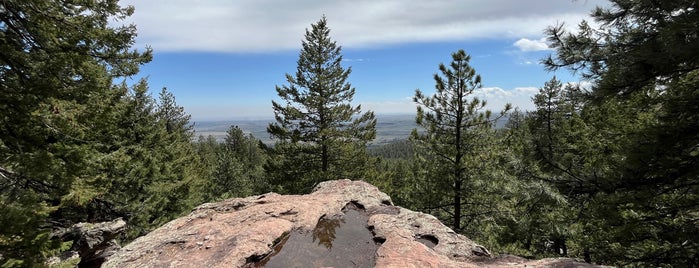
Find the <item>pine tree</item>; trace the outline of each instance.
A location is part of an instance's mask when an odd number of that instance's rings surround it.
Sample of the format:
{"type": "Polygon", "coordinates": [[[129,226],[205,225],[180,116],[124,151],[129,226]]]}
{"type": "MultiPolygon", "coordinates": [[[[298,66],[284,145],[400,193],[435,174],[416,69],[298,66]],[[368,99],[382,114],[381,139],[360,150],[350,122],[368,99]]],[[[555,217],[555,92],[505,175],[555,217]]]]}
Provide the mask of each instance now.
{"type": "Polygon", "coordinates": [[[152,201],[158,198],[154,193],[154,185],[165,179],[167,163],[160,161],[163,157],[161,144],[167,142],[167,133],[163,125],[159,124],[155,111],[157,103],[148,92],[148,86],[146,80],[142,80],[130,88],[125,84],[119,85],[117,90],[122,91],[122,96],[113,104],[114,108],[110,118],[101,123],[101,127],[95,130],[103,136],[99,140],[102,157],[96,159],[96,179],[88,181],[92,187],[93,195],[80,197],[87,200],[97,198],[111,207],[111,215],[104,216],[110,218],[123,217],[129,226],[128,238],[132,239],[147,232],[150,228],[151,217],[159,216],[155,211],[158,207],[153,205],[152,201]]]}
{"type": "MultiPolygon", "coordinates": [[[[431,168],[432,174],[427,174],[434,190],[449,189],[451,198],[450,202],[446,204],[432,204],[442,208],[446,207],[450,208],[451,222],[455,231],[461,231],[462,209],[467,193],[471,193],[474,189],[468,189],[478,177],[478,172],[483,170],[481,165],[488,161],[488,140],[493,137],[491,112],[485,109],[486,101],[471,96],[473,92],[481,87],[481,78],[469,64],[470,57],[462,49],[452,54],[452,61],[448,68],[443,64],[438,65],[442,76],[434,74],[436,93],[430,97],[426,96],[418,89],[415,94],[414,101],[418,104],[416,122],[424,129],[422,133],[415,128],[410,137],[424,147],[427,159],[431,168]]],[[[499,116],[503,116],[510,108],[509,103],[499,116]]]]}
{"type": "Polygon", "coordinates": [[[154,99],[150,94],[147,82],[143,80],[130,87],[124,84],[115,87],[115,91],[119,92],[119,97],[111,105],[110,115],[98,124],[93,135],[102,156],[94,160],[94,174],[91,178],[78,181],[90,188],[74,202],[77,206],[88,206],[95,201],[109,208],[100,218],[104,220],[123,217],[129,226],[126,241],[142,235],[177,216],[204,201],[204,197],[200,192],[205,186],[205,170],[191,142],[191,125],[188,114],[180,113],[165,113],[165,111],[182,111],[182,107],[177,105],[174,96],[163,90],[159,100],[154,99]],[[178,124],[167,124],[178,121],[178,124]]]}
{"type": "Polygon", "coordinates": [[[514,237],[519,236],[524,250],[539,257],[562,256],[579,252],[579,245],[571,244],[577,237],[570,235],[580,230],[574,230],[582,212],[586,212],[589,201],[590,188],[580,186],[580,182],[589,179],[591,167],[602,153],[586,154],[590,151],[580,150],[589,145],[591,126],[583,122],[580,109],[579,88],[570,84],[565,86],[553,76],[532,99],[536,107],[526,118],[519,120],[520,129],[515,146],[519,148],[515,153],[518,162],[516,167],[512,167],[511,171],[517,174],[518,180],[524,187],[520,194],[523,198],[516,210],[521,211],[517,226],[513,226],[511,242],[516,242],[514,237]]]}
{"type": "Polygon", "coordinates": [[[234,197],[242,197],[262,193],[269,190],[267,182],[264,177],[263,164],[266,158],[264,151],[260,146],[260,141],[250,134],[246,135],[238,126],[230,126],[223,142],[216,147],[216,164],[214,168],[211,185],[207,191],[213,200],[218,199],[234,197]]]}
{"type": "Polygon", "coordinates": [[[567,193],[571,196],[588,193],[589,189],[583,189],[576,183],[584,178],[582,165],[591,158],[582,156],[582,152],[577,145],[588,139],[584,134],[590,130],[591,126],[582,121],[582,114],[580,108],[579,87],[571,85],[564,85],[554,77],[546,83],[532,99],[536,107],[529,118],[527,123],[531,136],[530,156],[537,164],[536,170],[540,170],[547,174],[542,176],[552,178],[549,182],[557,184],[561,191],[567,193]]]}
{"type": "Polygon", "coordinates": [[[269,162],[268,169],[279,183],[287,187],[279,190],[294,192],[308,191],[315,183],[325,180],[343,178],[360,178],[368,160],[365,150],[366,144],[374,138],[376,121],[373,112],[361,113],[361,106],[352,106],[351,102],[356,91],[347,80],[352,68],[342,68],[341,48],[330,38],[326,18],[323,17],[306,32],[298,62],[296,75],[287,74],[286,79],[289,85],[277,86],[276,90],[283,103],[273,102],[276,122],[269,125],[267,130],[276,141],[274,148],[277,157],[269,162]]]}
{"type": "Polygon", "coordinates": [[[592,102],[583,111],[585,123],[594,126],[588,145],[612,152],[611,163],[606,165],[580,184],[595,191],[594,222],[587,225],[602,231],[603,236],[590,238],[592,248],[604,250],[596,255],[604,261],[620,265],[661,266],[695,266],[699,261],[699,246],[695,238],[699,235],[695,217],[699,211],[699,174],[696,168],[699,164],[699,130],[697,114],[699,105],[698,74],[699,43],[697,2],[680,0],[660,1],[631,1],[613,0],[610,8],[596,8],[591,15],[601,25],[597,29],[583,21],[576,33],[567,33],[562,25],[551,27],[548,31],[549,39],[557,54],[544,61],[549,69],[566,68],[578,71],[594,83],[589,98],[592,102]],[[603,148],[598,141],[605,141],[603,148]]]}
{"type": "Polygon", "coordinates": [[[188,141],[192,139],[194,134],[194,125],[190,122],[191,116],[184,111],[184,108],[178,105],[172,92],[168,91],[164,86],[159,94],[159,101],[157,109],[157,115],[160,121],[164,123],[169,134],[174,134],[178,135],[178,138],[188,141]]]}
{"type": "Polygon", "coordinates": [[[44,256],[59,245],[51,241],[50,232],[57,225],[70,223],[56,217],[58,209],[63,206],[63,197],[81,192],[78,181],[91,176],[93,160],[101,157],[91,134],[94,125],[104,118],[103,111],[90,109],[109,100],[112,79],[137,74],[139,65],[149,61],[151,57],[150,50],[143,53],[131,49],[136,34],[134,26],[113,27],[109,20],[121,20],[131,15],[134,8],[121,8],[116,0],[100,1],[82,1],[78,4],[64,1],[8,0],[0,2],[0,69],[0,191],[0,266],[31,266],[41,262],[44,256]]]}
{"type": "Polygon", "coordinates": [[[164,137],[160,139],[157,149],[161,154],[159,161],[163,164],[162,171],[167,179],[162,187],[154,189],[161,199],[156,205],[160,208],[158,220],[151,221],[150,225],[156,227],[206,201],[202,192],[206,184],[205,167],[196,153],[196,149],[192,141],[194,134],[194,124],[190,121],[191,116],[185,112],[183,107],[178,105],[174,94],[163,88],[160,92],[154,112],[158,127],[163,131],[164,137]]]}

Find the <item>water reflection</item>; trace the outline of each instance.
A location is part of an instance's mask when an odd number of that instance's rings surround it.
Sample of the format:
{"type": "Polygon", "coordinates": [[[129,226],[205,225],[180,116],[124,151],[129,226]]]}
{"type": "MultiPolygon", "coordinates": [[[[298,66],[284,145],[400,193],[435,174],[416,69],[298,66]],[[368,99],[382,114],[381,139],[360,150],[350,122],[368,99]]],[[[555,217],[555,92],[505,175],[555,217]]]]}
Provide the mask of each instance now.
{"type": "Polygon", "coordinates": [[[345,215],[340,218],[322,217],[313,231],[295,230],[277,244],[272,254],[254,265],[258,267],[373,267],[375,263],[375,253],[379,245],[374,242],[372,234],[367,227],[368,216],[361,210],[352,205],[348,205],[343,211],[345,215]]]}
{"type": "Polygon", "coordinates": [[[344,219],[328,219],[323,217],[318,223],[312,232],[313,241],[315,242],[317,240],[318,244],[325,246],[328,250],[332,250],[333,242],[336,237],[336,230],[341,224],[345,223],[344,219]]]}

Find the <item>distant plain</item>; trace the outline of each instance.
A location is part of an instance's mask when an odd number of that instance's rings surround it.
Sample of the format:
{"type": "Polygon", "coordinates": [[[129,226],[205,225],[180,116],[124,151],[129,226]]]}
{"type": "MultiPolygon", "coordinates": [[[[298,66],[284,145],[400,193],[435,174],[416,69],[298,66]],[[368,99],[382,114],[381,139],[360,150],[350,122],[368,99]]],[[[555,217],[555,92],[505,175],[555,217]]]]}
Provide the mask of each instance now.
{"type": "MultiPolygon", "coordinates": [[[[238,120],[214,121],[201,121],[195,122],[194,128],[197,136],[214,136],[217,140],[221,141],[226,137],[226,132],[230,126],[237,126],[245,132],[251,134],[256,138],[267,144],[272,144],[273,142],[266,129],[269,124],[275,120],[271,119],[240,119],[238,120]]],[[[371,145],[382,145],[401,140],[407,139],[411,131],[418,126],[415,123],[415,115],[407,114],[384,114],[382,115],[377,115],[377,137],[371,143],[371,145]]]]}
{"type": "MultiPolygon", "coordinates": [[[[237,126],[247,134],[251,134],[256,138],[267,144],[272,144],[274,143],[266,129],[269,124],[275,120],[272,119],[240,119],[236,120],[216,121],[196,121],[194,127],[196,136],[212,136],[222,142],[226,136],[226,132],[230,126],[237,126]]],[[[373,146],[379,146],[407,139],[413,129],[418,127],[415,122],[415,114],[376,114],[377,122],[376,131],[377,133],[376,138],[368,145],[373,146]]],[[[497,129],[503,127],[509,118],[506,116],[496,122],[497,129]]]]}

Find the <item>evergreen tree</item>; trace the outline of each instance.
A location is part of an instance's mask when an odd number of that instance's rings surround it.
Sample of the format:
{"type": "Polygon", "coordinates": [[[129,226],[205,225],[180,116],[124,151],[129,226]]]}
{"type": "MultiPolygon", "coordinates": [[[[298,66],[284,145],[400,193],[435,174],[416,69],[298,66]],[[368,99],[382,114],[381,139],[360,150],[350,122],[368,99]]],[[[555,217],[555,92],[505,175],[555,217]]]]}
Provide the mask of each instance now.
{"type": "Polygon", "coordinates": [[[214,136],[210,135],[206,136],[200,135],[194,143],[195,152],[202,166],[203,170],[202,178],[205,182],[198,188],[204,202],[210,202],[216,200],[217,194],[213,192],[215,180],[215,173],[218,167],[218,153],[221,146],[214,136]]]}
{"type": "Polygon", "coordinates": [[[174,94],[163,88],[160,93],[155,111],[155,115],[158,127],[164,130],[163,136],[160,140],[157,149],[162,155],[160,160],[164,167],[162,172],[169,178],[163,187],[154,188],[161,198],[157,206],[162,210],[158,213],[158,220],[150,222],[151,226],[156,227],[188,211],[193,207],[205,202],[202,190],[206,186],[205,167],[196,154],[196,149],[192,141],[194,133],[194,125],[190,120],[191,116],[185,112],[183,107],[177,104],[174,94]]]}
{"type": "Polygon", "coordinates": [[[512,117],[510,124],[517,124],[517,129],[510,126],[508,130],[513,136],[514,143],[511,148],[516,164],[509,166],[511,172],[518,177],[518,181],[523,187],[520,194],[522,198],[515,210],[517,223],[510,226],[509,242],[519,243],[525,252],[539,257],[558,256],[568,256],[570,251],[573,255],[580,250],[578,245],[571,246],[572,234],[578,232],[576,223],[589,204],[590,189],[582,186],[579,182],[590,179],[589,171],[593,170],[595,162],[602,153],[586,154],[591,151],[580,150],[589,146],[591,126],[583,122],[580,109],[579,88],[571,85],[564,85],[553,76],[532,99],[537,108],[526,117],[513,121],[517,117],[512,117]]]}
{"type": "Polygon", "coordinates": [[[191,116],[186,113],[183,107],[179,106],[176,101],[173,93],[167,90],[164,86],[159,94],[159,101],[156,113],[160,121],[165,124],[167,132],[170,134],[175,134],[177,139],[180,139],[188,141],[192,139],[194,134],[194,125],[190,122],[191,116]]]}
{"type": "Polygon", "coordinates": [[[590,138],[585,131],[591,131],[591,126],[583,121],[581,110],[581,101],[579,97],[580,88],[572,85],[564,85],[554,77],[546,83],[532,99],[537,108],[528,119],[528,125],[531,136],[531,147],[529,151],[531,159],[537,162],[530,172],[541,178],[546,177],[545,181],[556,184],[561,191],[566,193],[571,197],[589,192],[589,188],[584,189],[578,184],[586,176],[582,174],[584,164],[592,158],[584,157],[579,145],[590,138]],[[539,170],[546,174],[536,174],[539,170]]]}
{"type": "MultiPolygon", "coordinates": [[[[439,192],[449,189],[451,200],[446,204],[442,204],[438,197],[435,207],[444,208],[450,208],[451,221],[454,231],[462,231],[462,205],[466,202],[465,198],[474,191],[475,182],[486,168],[483,167],[489,161],[488,148],[494,135],[492,131],[492,125],[495,119],[491,118],[491,112],[485,109],[486,101],[471,96],[475,90],[481,88],[481,78],[469,64],[470,57],[462,49],[452,54],[452,61],[449,67],[443,64],[439,66],[442,76],[438,74],[434,75],[436,93],[430,97],[426,96],[418,89],[415,94],[414,101],[418,104],[416,122],[426,131],[422,133],[415,129],[410,137],[425,148],[423,158],[427,158],[428,163],[432,167],[428,176],[428,187],[438,191],[435,196],[444,196],[439,192]]],[[[503,116],[510,108],[509,103],[499,116],[503,116]]]]}
{"type": "Polygon", "coordinates": [[[149,61],[151,57],[150,50],[143,53],[131,49],[136,34],[134,25],[114,27],[108,20],[121,20],[131,15],[134,8],[121,8],[116,0],[79,2],[27,0],[9,0],[0,2],[0,102],[0,227],[0,266],[31,266],[41,262],[48,252],[60,245],[51,241],[50,232],[57,224],[71,224],[55,217],[57,209],[63,206],[62,197],[81,191],[75,182],[91,176],[93,160],[101,156],[92,138],[93,126],[104,119],[105,113],[90,108],[99,106],[109,100],[112,79],[137,74],[139,65],[149,61]]]}
{"type": "Polygon", "coordinates": [[[296,192],[309,191],[314,184],[324,180],[343,178],[361,178],[367,166],[366,143],[375,138],[376,119],[372,111],[361,114],[361,106],[352,106],[351,102],[356,91],[347,80],[352,68],[345,69],[341,65],[342,60],[341,49],[330,37],[325,16],[306,32],[295,75],[287,74],[286,79],[289,85],[277,86],[276,90],[283,103],[273,102],[276,122],[269,125],[267,130],[276,141],[274,148],[275,158],[270,161],[267,168],[274,178],[283,187],[277,190],[288,192],[296,192]]]}
{"type": "Polygon", "coordinates": [[[589,97],[593,101],[583,109],[583,122],[594,127],[589,133],[588,145],[614,153],[603,162],[596,163],[597,173],[580,182],[582,186],[591,189],[594,208],[589,212],[594,220],[586,225],[593,231],[599,231],[600,237],[592,236],[590,247],[601,251],[595,255],[599,260],[619,265],[667,265],[689,267],[699,264],[699,245],[694,237],[699,236],[696,217],[699,212],[699,175],[697,171],[699,135],[698,115],[699,99],[697,77],[699,45],[697,2],[680,0],[662,1],[631,1],[613,0],[610,8],[598,8],[591,14],[601,27],[594,28],[584,21],[576,34],[565,32],[562,25],[549,28],[548,35],[556,54],[544,61],[549,69],[566,68],[579,71],[594,83],[589,97]]]}
{"type": "Polygon", "coordinates": [[[112,105],[113,110],[109,119],[101,122],[95,134],[102,156],[95,161],[95,177],[79,181],[90,187],[91,191],[72,197],[82,199],[77,204],[97,201],[107,205],[111,209],[103,217],[109,219],[123,216],[129,226],[126,239],[132,239],[143,234],[185,212],[202,201],[203,197],[198,193],[203,184],[202,177],[204,170],[191,143],[191,125],[186,114],[163,113],[168,110],[181,110],[173,96],[165,92],[158,101],[149,94],[148,86],[145,80],[141,81],[130,88],[123,84],[116,89],[124,94],[112,105]],[[168,128],[168,123],[177,121],[182,124],[172,124],[168,128]]]}
{"type": "Polygon", "coordinates": [[[264,177],[263,165],[266,159],[264,151],[260,146],[260,141],[250,134],[246,135],[238,126],[231,126],[228,130],[224,142],[218,146],[217,153],[217,164],[212,179],[212,184],[208,190],[212,199],[217,199],[235,197],[242,197],[269,191],[269,187],[264,177]]]}

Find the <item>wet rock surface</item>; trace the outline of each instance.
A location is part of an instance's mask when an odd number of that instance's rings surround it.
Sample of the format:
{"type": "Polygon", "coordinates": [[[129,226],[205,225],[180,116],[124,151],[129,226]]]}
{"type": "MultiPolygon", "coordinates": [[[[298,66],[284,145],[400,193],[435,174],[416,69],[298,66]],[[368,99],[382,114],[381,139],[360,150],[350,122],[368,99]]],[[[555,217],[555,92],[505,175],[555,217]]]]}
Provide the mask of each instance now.
{"type": "Polygon", "coordinates": [[[367,226],[368,216],[362,208],[351,203],[342,210],[343,215],[331,216],[323,216],[312,231],[295,230],[276,245],[273,252],[260,262],[254,264],[255,267],[375,267],[375,253],[381,243],[373,241],[373,235],[367,226]]]}
{"type": "Polygon", "coordinates": [[[370,184],[361,181],[339,180],[320,183],[309,195],[281,195],[273,193],[204,204],[194,209],[189,215],[172,221],[144,236],[137,239],[109,258],[103,267],[330,267],[531,267],[592,267],[587,264],[568,259],[527,260],[520,258],[495,258],[488,250],[445,226],[433,216],[393,206],[390,197],[370,184]]]}

